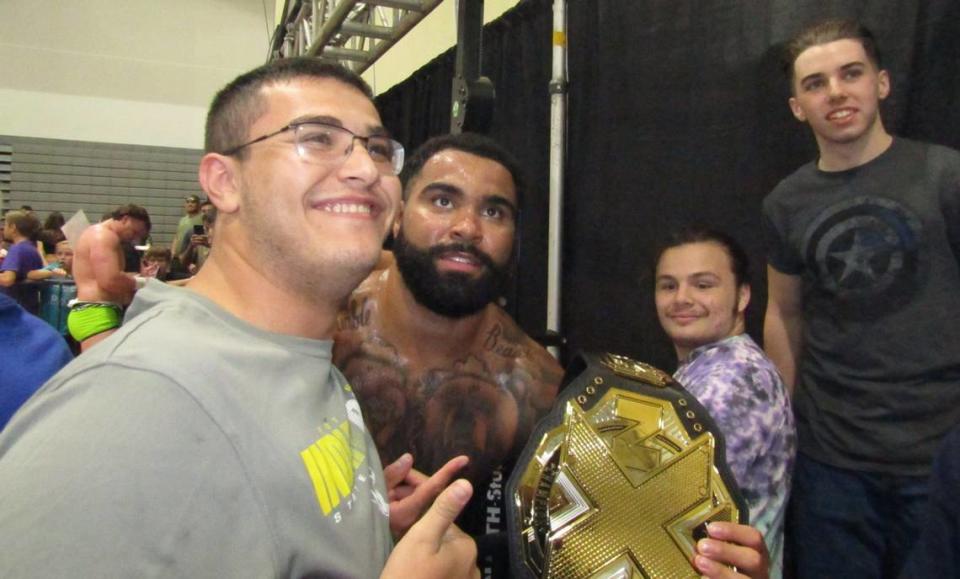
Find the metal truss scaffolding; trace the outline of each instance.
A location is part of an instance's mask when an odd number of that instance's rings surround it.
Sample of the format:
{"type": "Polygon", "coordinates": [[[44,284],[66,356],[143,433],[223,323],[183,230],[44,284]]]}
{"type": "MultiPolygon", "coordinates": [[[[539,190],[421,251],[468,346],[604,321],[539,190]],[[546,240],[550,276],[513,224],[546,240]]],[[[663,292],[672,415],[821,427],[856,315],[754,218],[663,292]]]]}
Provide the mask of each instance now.
{"type": "Polygon", "coordinates": [[[271,44],[268,61],[297,56],[313,56],[337,62],[358,73],[363,72],[437,6],[443,0],[286,0],[283,19],[278,26],[271,44]]]}

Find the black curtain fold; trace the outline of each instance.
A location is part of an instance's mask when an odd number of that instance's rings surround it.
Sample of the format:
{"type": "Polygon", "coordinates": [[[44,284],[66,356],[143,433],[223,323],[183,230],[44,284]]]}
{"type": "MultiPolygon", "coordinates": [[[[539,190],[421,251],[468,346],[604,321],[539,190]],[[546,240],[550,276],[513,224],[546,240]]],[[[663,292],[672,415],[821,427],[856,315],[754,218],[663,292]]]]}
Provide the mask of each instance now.
{"type": "MultiPolygon", "coordinates": [[[[568,153],[564,221],[563,332],[571,349],[607,350],[630,355],[670,370],[675,364],[672,349],[659,328],[653,304],[651,268],[658,244],[671,229],[697,221],[729,231],[746,246],[753,268],[753,303],[748,313],[748,331],[759,339],[765,298],[765,261],[760,229],[760,202],[776,183],[817,154],[810,130],[795,121],[787,108],[788,85],[781,72],[779,58],[783,42],[803,25],[823,17],[858,17],[876,33],[892,80],[892,94],[883,108],[887,128],[895,134],[960,147],[960,3],[953,0],[878,1],[746,0],[569,0],[568,5],[569,70],[568,153]]],[[[484,29],[483,73],[493,78],[498,92],[492,134],[514,152],[526,167],[532,185],[522,204],[523,218],[517,280],[509,295],[511,311],[529,334],[540,335],[545,324],[547,201],[551,1],[527,0],[484,29]]],[[[377,100],[386,123],[409,147],[448,130],[453,51],[442,55],[377,100]]]]}

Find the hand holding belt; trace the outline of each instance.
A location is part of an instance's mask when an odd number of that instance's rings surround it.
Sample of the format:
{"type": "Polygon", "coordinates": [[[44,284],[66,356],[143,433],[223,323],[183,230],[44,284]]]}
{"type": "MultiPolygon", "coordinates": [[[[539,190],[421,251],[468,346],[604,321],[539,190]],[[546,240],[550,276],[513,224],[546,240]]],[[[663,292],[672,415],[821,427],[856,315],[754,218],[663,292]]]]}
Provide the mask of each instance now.
{"type": "Polygon", "coordinates": [[[518,577],[699,577],[692,564],[696,541],[705,535],[704,523],[719,521],[747,523],[747,509],[725,461],[723,437],[703,406],[667,374],[648,365],[618,355],[578,356],[567,370],[562,391],[552,411],[537,425],[506,487],[511,502],[507,513],[513,576],[518,577]]]}

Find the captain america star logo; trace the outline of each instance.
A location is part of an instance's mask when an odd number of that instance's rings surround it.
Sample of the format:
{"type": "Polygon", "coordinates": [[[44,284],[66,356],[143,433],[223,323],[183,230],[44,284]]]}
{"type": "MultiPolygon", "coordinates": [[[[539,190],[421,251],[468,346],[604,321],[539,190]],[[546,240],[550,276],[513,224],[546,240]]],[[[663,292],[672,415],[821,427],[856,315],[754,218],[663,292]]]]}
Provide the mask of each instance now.
{"type": "Polygon", "coordinates": [[[881,309],[890,312],[909,299],[918,286],[921,269],[919,248],[922,244],[922,227],[919,219],[910,209],[890,199],[859,196],[828,207],[809,225],[804,241],[805,261],[813,266],[816,272],[818,296],[834,303],[838,311],[850,316],[876,315],[881,309]]]}

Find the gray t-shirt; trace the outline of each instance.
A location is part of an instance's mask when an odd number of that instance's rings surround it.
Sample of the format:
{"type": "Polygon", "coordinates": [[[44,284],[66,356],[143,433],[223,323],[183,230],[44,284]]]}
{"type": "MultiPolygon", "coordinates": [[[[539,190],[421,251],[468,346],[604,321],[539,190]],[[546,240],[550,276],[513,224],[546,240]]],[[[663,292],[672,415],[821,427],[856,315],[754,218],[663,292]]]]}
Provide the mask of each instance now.
{"type": "Polygon", "coordinates": [[[842,172],[822,172],[811,162],[783,181],[764,201],[764,223],[768,241],[770,266],[781,272],[801,277],[803,285],[803,347],[794,402],[801,453],[840,468],[905,475],[926,475],[939,440],[960,420],[960,182],[960,154],[950,149],[897,138],[888,150],[867,164],[842,172]]]}
{"type": "Polygon", "coordinates": [[[153,282],[137,294],[122,329],[56,374],[19,412],[0,436],[0,567],[5,577],[303,577],[376,577],[392,548],[382,467],[348,383],[331,364],[331,343],[269,333],[246,324],[194,292],[153,282]]]}

